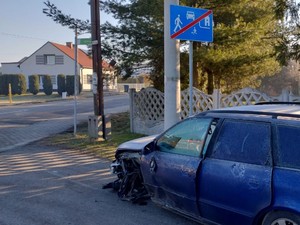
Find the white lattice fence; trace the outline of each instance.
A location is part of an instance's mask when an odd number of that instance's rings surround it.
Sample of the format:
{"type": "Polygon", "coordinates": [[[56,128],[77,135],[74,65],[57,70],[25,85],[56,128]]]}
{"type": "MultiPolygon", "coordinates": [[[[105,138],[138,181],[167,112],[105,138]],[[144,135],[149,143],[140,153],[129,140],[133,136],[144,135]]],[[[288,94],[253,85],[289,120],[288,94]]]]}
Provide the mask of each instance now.
{"type": "MultiPolygon", "coordinates": [[[[209,110],[213,108],[213,104],[212,97],[199,90],[195,88],[193,88],[193,97],[192,95],[193,100],[193,104],[192,113],[193,115],[201,112],[209,110]]],[[[188,117],[189,115],[189,102],[190,96],[189,89],[187,89],[181,92],[181,118],[183,119],[188,117]]]]}
{"type": "Polygon", "coordinates": [[[260,102],[267,102],[272,101],[271,97],[270,97],[263,93],[251,88],[245,88],[243,89],[226,96],[221,97],[221,108],[225,107],[229,107],[245,105],[249,105],[254,104],[260,102]]]}
{"type": "Polygon", "coordinates": [[[130,90],[132,104],[131,102],[131,121],[131,129],[133,132],[147,134],[159,133],[163,130],[164,112],[164,94],[158,90],[153,88],[145,88],[139,92],[135,92],[135,90],[130,90]]]}
{"type": "Polygon", "coordinates": [[[300,102],[300,96],[296,96],[292,94],[290,94],[289,97],[289,101],[292,102],[300,102]]]}
{"type": "MultiPolygon", "coordinates": [[[[130,90],[131,108],[130,112],[131,116],[131,131],[133,132],[147,134],[153,134],[162,132],[164,128],[164,94],[161,92],[153,88],[146,88],[137,93],[132,89],[130,90]]],[[[212,97],[202,92],[195,88],[193,88],[193,115],[213,108],[213,104],[212,97]]],[[[187,89],[181,92],[181,118],[183,119],[189,116],[189,90],[187,89]]]]}
{"type": "MultiPolygon", "coordinates": [[[[147,88],[137,92],[133,89],[130,90],[130,99],[131,131],[137,133],[148,134],[148,135],[160,133],[164,130],[164,94],[161,92],[153,88],[147,88]]],[[[193,114],[195,114],[212,109],[253,104],[260,102],[281,101],[288,101],[293,102],[300,101],[300,97],[293,95],[287,91],[285,89],[280,96],[274,97],[270,97],[263,93],[251,88],[245,88],[243,89],[228,95],[222,95],[219,90],[214,90],[214,95],[208,95],[193,87],[193,114]]],[[[183,119],[189,116],[189,91],[188,89],[181,92],[181,118],[183,119]]]]}

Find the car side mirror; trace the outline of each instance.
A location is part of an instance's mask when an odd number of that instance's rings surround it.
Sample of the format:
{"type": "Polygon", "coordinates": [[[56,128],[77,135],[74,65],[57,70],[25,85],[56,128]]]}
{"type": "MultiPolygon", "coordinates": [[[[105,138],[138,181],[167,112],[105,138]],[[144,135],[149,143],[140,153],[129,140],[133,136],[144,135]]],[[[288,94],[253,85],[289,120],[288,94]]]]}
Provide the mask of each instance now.
{"type": "Polygon", "coordinates": [[[151,142],[145,146],[142,152],[143,155],[146,155],[154,151],[155,149],[154,145],[155,147],[155,141],[153,141],[151,142]]]}

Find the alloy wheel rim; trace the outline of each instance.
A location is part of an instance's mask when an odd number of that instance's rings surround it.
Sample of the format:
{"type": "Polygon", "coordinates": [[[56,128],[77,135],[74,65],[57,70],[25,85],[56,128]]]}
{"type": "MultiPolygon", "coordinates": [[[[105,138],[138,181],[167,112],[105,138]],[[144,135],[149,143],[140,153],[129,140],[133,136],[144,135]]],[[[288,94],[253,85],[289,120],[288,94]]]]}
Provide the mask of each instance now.
{"type": "Polygon", "coordinates": [[[280,218],[276,220],[270,225],[299,225],[299,224],[290,219],[284,218],[280,218]]]}

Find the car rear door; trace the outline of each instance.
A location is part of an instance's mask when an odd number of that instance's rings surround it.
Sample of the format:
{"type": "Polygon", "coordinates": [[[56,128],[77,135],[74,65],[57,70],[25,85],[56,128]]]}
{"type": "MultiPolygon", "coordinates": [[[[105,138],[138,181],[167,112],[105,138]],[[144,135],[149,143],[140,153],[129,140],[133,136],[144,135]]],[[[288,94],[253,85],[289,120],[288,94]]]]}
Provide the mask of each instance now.
{"type": "Polygon", "coordinates": [[[277,126],[277,147],[274,152],[274,157],[273,186],[274,194],[273,207],[289,209],[291,211],[298,212],[299,215],[300,213],[300,147],[299,141],[300,135],[300,126],[299,122],[291,120],[283,122],[277,126]]]}
{"type": "Polygon", "coordinates": [[[188,215],[194,216],[198,216],[199,211],[197,206],[196,187],[196,178],[199,165],[201,161],[200,154],[204,146],[211,122],[211,118],[191,118],[180,123],[175,126],[162,135],[158,140],[153,151],[151,153],[143,155],[142,159],[141,168],[143,174],[144,182],[154,201],[169,208],[176,210],[188,215]]]}
{"type": "Polygon", "coordinates": [[[272,176],[271,157],[271,124],[267,122],[262,122],[226,119],[223,123],[218,133],[213,141],[214,145],[210,145],[204,160],[203,160],[199,171],[198,184],[199,197],[198,200],[200,212],[203,217],[209,220],[226,225],[247,225],[253,224],[253,218],[264,208],[269,206],[271,202],[271,180],[272,176]]]}

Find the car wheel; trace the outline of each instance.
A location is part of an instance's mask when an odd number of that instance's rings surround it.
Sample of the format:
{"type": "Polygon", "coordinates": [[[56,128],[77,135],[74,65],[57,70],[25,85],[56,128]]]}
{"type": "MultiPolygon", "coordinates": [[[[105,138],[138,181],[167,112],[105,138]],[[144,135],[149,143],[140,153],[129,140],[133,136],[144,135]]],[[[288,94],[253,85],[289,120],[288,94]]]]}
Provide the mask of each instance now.
{"type": "Polygon", "coordinates": [[[300,225],[300,218],[298,215],[288,212],[281,211],[277,211],[275,212],[269,213],[264,219],[262,225],[300,225]]]}

